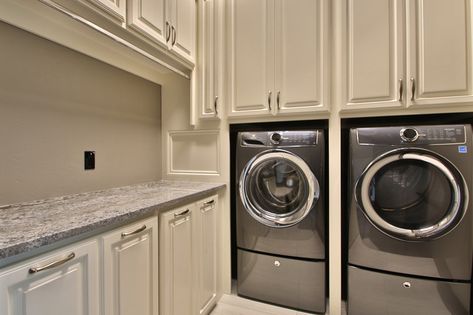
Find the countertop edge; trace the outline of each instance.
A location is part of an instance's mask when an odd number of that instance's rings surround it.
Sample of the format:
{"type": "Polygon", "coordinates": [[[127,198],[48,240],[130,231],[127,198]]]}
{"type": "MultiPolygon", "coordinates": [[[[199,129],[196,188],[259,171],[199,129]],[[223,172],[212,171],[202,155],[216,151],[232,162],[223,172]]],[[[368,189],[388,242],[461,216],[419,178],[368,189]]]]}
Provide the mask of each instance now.
{"type": "MultiPolygon", "coordinates": [[[[101,220],[82,226],[77,227],[47,235],[23,242],[0,248],[0,268],[3,266],[2,261],[11,259],[18,255],[24,255],[30,252],[34,256],[34,251],[46,246],[65,241],[70,238],[78,237],[81,235],[87,235],[87,237],[94,237],[93,231],[97,231],[97,234],[103,233],[103,229],[109,227],[113,229],[118,227],[146,217],[158,214],[190,202],[196,201],[200,198],[205,197],[218,192],[228,185],[224,183],[208,183],[218,185],[213,187],[199,191],[191,192],[184,196],[166,201],[155,205],[143,208],[123,214],[101,220]]],[[[27,257],[20,260],[28,259],[27,257]]]]}

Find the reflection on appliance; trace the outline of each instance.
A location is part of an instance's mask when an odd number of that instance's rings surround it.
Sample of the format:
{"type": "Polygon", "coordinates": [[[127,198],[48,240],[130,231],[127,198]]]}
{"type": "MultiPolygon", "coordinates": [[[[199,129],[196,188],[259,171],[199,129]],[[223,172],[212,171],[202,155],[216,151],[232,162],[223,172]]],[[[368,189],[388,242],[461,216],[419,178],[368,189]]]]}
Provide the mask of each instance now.
{"type": "Polygon", "coordinates": [[[325,202],[321,191],[324,187],[325,147],[323,130],[296,131],[240,132],[237,137],[237,145],[236,178],[238,182],[237,205],[237,266],[238,270],[237,285],[238,294],[247,297],[307,311],[325,313],[325,283],[324,206],[325,202]]]}
{"type": "Polygon", "coordinates": [[[472,133],[470,125],[440,125],[436,126],[387,127],[351,129],[350,134],[350,186],[348,191],[352,193],[349,210],[348,287],[348,314],[353,315],[376,315],[384,313],[389,309],[389,314],[395,315],[424,314],[470,314],[470,295],[472,264],[472,220],[469,190],[472,186],[472,133]]]}

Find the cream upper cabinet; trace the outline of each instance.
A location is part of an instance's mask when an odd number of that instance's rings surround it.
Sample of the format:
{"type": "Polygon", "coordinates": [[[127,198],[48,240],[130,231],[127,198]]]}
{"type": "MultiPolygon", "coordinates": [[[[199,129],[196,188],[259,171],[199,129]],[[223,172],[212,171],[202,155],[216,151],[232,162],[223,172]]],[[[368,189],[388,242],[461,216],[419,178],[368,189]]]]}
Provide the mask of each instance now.
{"type": "Polygon", "coordinates": [[[195,63],[195,40],[197,31],[196,28],[196,0],[167,0],[167,11],[169,15],[168,21],[170,25],[170,39],[168,43],[169,46],[175,53],[193,63],[195,63]]]}
{"type": "Polygon", "coordinates": [[[109,232],[102,237],[103,247],[103,271],[104,305],[105,315],[132,315],[136,314],[145,315],[158,315],[158,224],[156,216],[109,232]]]}
{"type": "Polygon", "coordinates": [[[191,204],[162,214],[160,216],[160,310],[160,315],[174,315],[193,314],[193,270],[192,224],[195,205],[191,204]]]}
{"type": "Polygon", "coordinates": [[[68,247],[6,269],[0,273],[0,314],[5,315],[99,315],[100,309],[98,246],[95,240],[68,247]]]}
{"type": "Polygon", "coordinates": [[[227,20],[228,32],[227,41],[228,83],[229,116],[251,115],[256,116],[269,114],[273,108],[274,78],[274,17],[275,7],[274,0],[229,0],[227,4],[227,20]]]}
{"type": "Polygon", "coordinates": [[[405,76],[404,43],[404,16],[403,1],[399,0],[344,0],[342,10],[347,14],[342,19],[342,29],[347,31],[343,33],[342,42],[342,52],[344,52],[342,82],[344,103],[342,109],[380,107],[401,107],[403,103],[403,95],[406,88],[405,76]]]}
{"type": "Polygon", "coordinates": [[[197,73],[198,87],[196,104],[199,118],[203,119],[210,118],[220,118],[220,105],[222,102],[222,78],[223,74],[222,63],[223,19],[223,13],[222,8],[224,5],[224,0],[199,0],[198,5],[198,50],[197,73]]]}
{"type": "Polygon", "coordinates": [[[342,46],[342,110],[358,109],[405,108],[412,105],[425,105],[473,103],[472,62],[472,47],[471,0],[415,0],[411,1],[395,0],[344,0],[342,7],[342,46]]]}
{"type": "Polygon", "coordinates": [[[455,104],[468,103],[473,104],[473,87],[472,74],[473,68],[472,45],[472,0],[417,0],[408,2],[408,16],[409,52],[410,58],[409,71],[410,72],[408,94],[409,105],[443,104],[450,106],[455,104]]]}
{"type": "Polygon", "coordinates": [[[166,9],[165,0],[128,0],[128,15],[127,22],[129,26],[140,33],[157,42],[165,46],[168,40],[169,42],[170,33],[169,24],[166,24],[166,9]]]}
{"type": "Polygon", "coordinates": [[[279,113],[289,113],[310,112],[326,110],[325,96],[329,92],[323,89],[330,86],[323,83],[328,81],[327,76],[329,66],[326,57],[326,51],[327,45],[324,45],[328,25],[325,17],[328,16],[327,2],[319,0],[277,0],[276,4],[275,19],[275,91],[275,110],[279,113]]]}
{"type": "Polygon", "coordinates": [[[196,4],[195,0],[129,0],[128,19],[128,23],[131,28],[154,41],[163,45],[191,64],[195,64],[195,48],[196,26],[196,4]]]}
{"type": "Polygon", "coordinates": [[[217,250],[217,227],[218,196],[216,195],[198,202],[194,218],[193,230],[194,236],[193,238],[194,242],[193,247],[196,251],[194,258],[194,262],[195,270],[194,274],[195,288],[194,292],[195,294],[196,307],[199,315],[209,314],[216,303],[217,295],[217,250]]]}
{"type": "Polygon", "coordinates": [[[326,59],[325,44],[327,27],[327,0],[231,0],[227,9],[228,20],[228,62],[229,66],[227,70],[230,74],[228,90],[230,107],[229,116],[253,116],[275,114],[310,112],[326,110],[324,84],[328,72],[326,59]]]}

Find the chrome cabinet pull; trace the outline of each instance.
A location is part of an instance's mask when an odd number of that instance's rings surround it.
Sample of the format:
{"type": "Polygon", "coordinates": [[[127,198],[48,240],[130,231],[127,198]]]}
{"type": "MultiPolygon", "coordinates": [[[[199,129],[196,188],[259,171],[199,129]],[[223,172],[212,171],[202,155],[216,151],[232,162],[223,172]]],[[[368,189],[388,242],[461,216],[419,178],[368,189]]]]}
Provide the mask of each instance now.
{"type": "Polygon", "coordinates": [[[75,253],[73,252],[61,259],[47,264],[43,266],[37,267],[33,267],[29,269],[29,273],[32,274],[37,273],[41,271],[49,269],[54,268],[63,264],[75,258],[75,253]]]}
{"type": "Polygon", "coordinates": [[[179,213],[174,213],[174,217],[176,218],[181,217],[186,215],[191,211],[188,209],[185,210],[179,213]]]}
{"type": "Polygon", "coordinates": [[[268,106],[270,112],[272,110],[271,105],[271,101],[272,91],[269,91],[268,94],[268,106]]]}
{"type": "Polygon", "coordinates": [[[402,102],[403,100],[403,91],[404,87],[403,83],[403,79],[399,79],[399,102],[402,102]]]}
{"type": "Polygon", "coordinates": [[[213,198],[212,200],[205,202],[204,201],[204,206],[207,206],[212,205],[216,202],[215,201],[213,198]]]}
{"type": "Polygon", "coordinates": [[[412,76],[410,80],[411,82],[411,101],[414,101],[415,99],[415,93],[416,89],[415,80],[412,76]]]}
{"type": "Polygon", "coordinates": [[[216,208],[212,205],[214,205],[215,201],[214,199],[204,202],[202,207],[201,208],[201,213],[205,213],[214,209],[216,208]]]}
{"type": "Polygon", "coordinates": [[[174,46],[176,42],[176,36],[177,38],[176,32],[176,28],[175,30],[174,26],[172,26],[172,31],[173,35],[172,46],[174,46]]]}
{"type": "Polygon", "coordinates": [[[218,96],[215,96],[214,103],[214,111],[216,116],[218,115],[218,111],[217,107],[218,101],[218,96]]]}
{"type": "Polygon", "coordinates": [[[129,232],[123,232],[121,235],[122,238],[132,235],[139,233],[145,230],[147,227],[148,226],[144,225],[139,228],[133,231],[129,232]]]}
{"type": "Polygon", "coordinates": [[[170,27],[169,27],[170,25],[168,21],[166,21],[166,26],[165,30],[166,36],[166,42],[169,42],[170,36],[171,35],[170,31],[170,27]]]}
{"type": "Polygon", "coordinates": [[[280,91],[278,91],[277,94],[277,109],[280,110],[280,91]]]}

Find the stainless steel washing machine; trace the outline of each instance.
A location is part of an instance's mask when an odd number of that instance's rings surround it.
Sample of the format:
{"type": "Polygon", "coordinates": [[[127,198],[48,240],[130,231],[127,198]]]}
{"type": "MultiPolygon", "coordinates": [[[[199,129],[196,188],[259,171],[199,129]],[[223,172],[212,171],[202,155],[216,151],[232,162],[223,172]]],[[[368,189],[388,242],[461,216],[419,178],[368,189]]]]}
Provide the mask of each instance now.
{"type": "Polygon", "coordinates": [[[348,311],[350,315],[376,315],[386,313],[393,315],[426,314],[470,314],[470,285],[472,270],[472,221],[470,192],[472,188],[473,153],[471,125],[438,125],[434,126],[412,126],[351,129],[350,134],[350,187],[348,263],[348,311]]]}
{"type": "Polygon", "coordinates": [[[293,308],[315,312],[325,312],[325,204],[324,200],[325,174],[325,143],[323,130],[301,130],[292,131],[240,132],[237,137],[236,164],[238,187],[236,207],[237,215],[237,256],[238,264],[237,290],[240,295],[293,308]]]}

